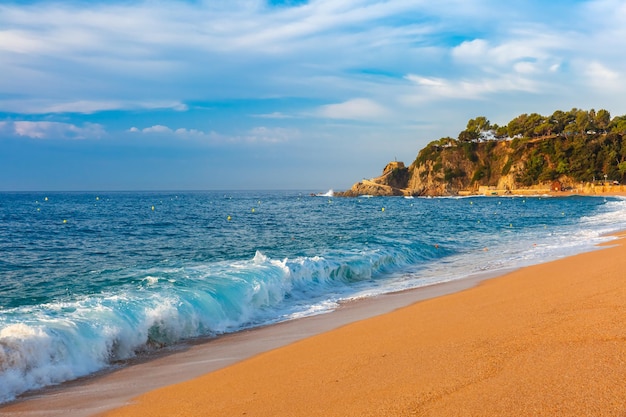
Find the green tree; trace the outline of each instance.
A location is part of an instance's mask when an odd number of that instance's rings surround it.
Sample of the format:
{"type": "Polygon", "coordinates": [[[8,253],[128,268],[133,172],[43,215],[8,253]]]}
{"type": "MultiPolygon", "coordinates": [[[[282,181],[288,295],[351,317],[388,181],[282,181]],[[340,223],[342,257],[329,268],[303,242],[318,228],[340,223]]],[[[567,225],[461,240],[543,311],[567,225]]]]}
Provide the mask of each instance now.
{"type": "Polygon", "coordinates": [[[508,136],[512,138],[518,135],[524,135],[524,130],[526,122],[528,118],[528,114],[521,114],[515,118],[510,121],[507,125],[508,136]]]}
{"type": "Polygon", "coordinates": [[[610,132],[620,134],[626,134],[626,115],[624,116],[617,116],[613,119],[609,125],[609,128],[610,132]]]}
{"type": "Polygon", "coordinates": [[[479,137],[479,134],[473,131],[465,130],[461,132],[460,131],[458,138],[459,142],[466,142],[464,143],[476,141],[479,137]]]}
{"type": "Polygon", "coordinates": [[[467,124],[466,131],[474,132],[480,135],[480,133],[488,131],[492,128],[489,120],[483,116],[479,116],[474,119],[470,119],[467,124]]]}
{"type": "MultiPolygon", "coordinates": [[[[584,134],[588,131],[593,130],[593,118],[589,111],[579,110],[576,115],[576,123],[577,133],[584,134]]],[[[595,116],[595,111],[592,110],[592,111],[595,116]]]]}
{"type": "Polygon", "coordinates": [[[524,125],[523,131],[523,135],[527,137],[540,136],[536,133],[538,127],[544,123],[545,118],[537,113],[531,113],[526,119],[524,125]]]}
{"type": "Polygon", "coordinates": [[[508,127],[506,126],[498,126],[496,130],[495,128],[495,135],[497,139],[502,139],[508,137],[508,127]]]}
{"type": "Polygon", "coordinates": [[[611,121],[611,117],[610,112],[604,109],[601,109],[596,113],[594,123],[597,129],[602,132],[606,133],[608,128],[611,121]]]}

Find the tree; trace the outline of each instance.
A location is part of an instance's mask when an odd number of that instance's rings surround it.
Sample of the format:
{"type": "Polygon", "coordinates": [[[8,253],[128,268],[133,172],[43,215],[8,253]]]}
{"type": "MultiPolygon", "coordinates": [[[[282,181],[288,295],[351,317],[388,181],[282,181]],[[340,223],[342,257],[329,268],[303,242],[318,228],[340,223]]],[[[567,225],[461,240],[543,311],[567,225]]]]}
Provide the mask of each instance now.
{"type": "Polygon", "coordinates": [[[458,138],[459,142],[471,142],[475,141],[479,138],[479,134],[473,131],[465,130],[461,132],[460,131],[458,138]]]}
{"type": "Polygon", "coordinates": [[[526,114],[521,114],[515,118],[510,121],[507,126],[508,135],[512,138],[518,135],[524,135],[524,128],[528,115],[526,114]]]}
{"type": "Polygon", "coordinates": [[[537,113],[532,113],[527,117],[525,121],[523,130],[524,130],[523,134],[527,137],[537,136],[540,135],[536,133],[537,128],[544,122],[544,117],[537,113]]]}
{"type": "Polygon", "coordinates": [[[553,127],[553,133],[560,134],[563,132],[565,127],[568,123],[567,117],[567,113],[560,110],[554,112],[550,118],[550,122],[553,127]]]}
{"type": "Polygon", "coordinates": [[[605,109],[601,109],[596,113],[594,122],[597,129],[602,132],[606,133],[608,128],[611,121],[611,117],[609,112],[605,109]]]}
{"type": "MultiPolygon", "coordinates": [[[[576,121],[577,133],[584,134],[588,131],[593,130],[593,118],[589,112],[583,110],[579,110],[576,115],[576,121]]],[[[596,112],[592,110],[593,114],[596,112]]]]}
{"type": "Polygon", "coordinates": [[[508,135],[508,130],[507,126],[498,126],[495,132],[496,138],[498,139],[502,139],[507,137],[508,135]]]}
{"type": "Polygon", "coordinates": [[[485,116],[480,116],[474,119],[470,119],[467,124],[466,130],[477,133],[479,135],[483,132],[490,130],[491,126],[490,122],[485,116]]]}
{"type": "Polygon", "coordinates": [[[626,134],[626,115],[624,116],[617,116],[613,119],[609,125],[610,132],[620,134],[626,134]]]}

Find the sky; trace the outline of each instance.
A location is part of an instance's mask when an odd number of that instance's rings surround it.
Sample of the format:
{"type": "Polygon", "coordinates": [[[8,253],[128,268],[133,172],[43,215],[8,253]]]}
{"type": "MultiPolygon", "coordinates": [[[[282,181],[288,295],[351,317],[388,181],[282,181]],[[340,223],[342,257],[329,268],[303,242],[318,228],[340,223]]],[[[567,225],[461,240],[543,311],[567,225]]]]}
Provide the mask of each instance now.
{"type": "Polygon", "coordinates": [[[364,178],[379,176],[387,162],[397,160],[410,164],[428,142],[447,136],[457,137],[472,117],[485,116],[493,123],[504,124],[521,113],[549,114],[557,110],[604,108],[614,116],[626,114],[626,1],[502,0],[93,0],[1,0],[0,5],[0,191],[211,190],[343,190],[364,178]]]}

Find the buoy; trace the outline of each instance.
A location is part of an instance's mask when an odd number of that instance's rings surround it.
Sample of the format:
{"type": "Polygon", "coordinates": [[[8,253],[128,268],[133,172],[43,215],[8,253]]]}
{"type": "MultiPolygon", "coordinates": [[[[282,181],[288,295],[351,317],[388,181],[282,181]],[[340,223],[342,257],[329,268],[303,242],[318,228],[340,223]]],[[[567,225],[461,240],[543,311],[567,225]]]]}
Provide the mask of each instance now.
{"type": "Polygon", "coordinates": [[[513,227],[511,223],[509,227],[512,228],[513,227]]]}
{"type": "Polygon", "coordinates": [[[152,205],[151,210],[154,211],[155,209],[154,205],[153,207],[152,205]]]}
{"type": "Polygon", "coordinates": [[[251,211],[253,214],[255,212],[255,208],[252,208],[251,211]]]}
{"type": "Polygon", "coordinates": [[[231,215],[227,216],[227,220],[230,221],[231,221],[231,216],[229,216],[231,215]]]}
{"type": "Polygon", "coordinates": [[[44,201],[48,201],[48,197],[46,197],[45,196],[44,201]]]}
{"type": "Polygon", "coordinates": [[[473,203],[474,202],[470,201],[470,205],[473,205],[473,203]]]}
{"type": "Polygon", "coordinates": [[[100,200],[99,199],[98,195],[97,197],[96,195],[96,201],[100,200]]]}
{"type": "Polygon", "coordinates": [[[64,218],[63,223],[66,224],[67,222],[66,218],[65,220],[64,218]]]}
{"type": "Polygon", "coordinates": [[[381,210],[383,213],[385,210],[385,209],[383,206],[381,210]]]}

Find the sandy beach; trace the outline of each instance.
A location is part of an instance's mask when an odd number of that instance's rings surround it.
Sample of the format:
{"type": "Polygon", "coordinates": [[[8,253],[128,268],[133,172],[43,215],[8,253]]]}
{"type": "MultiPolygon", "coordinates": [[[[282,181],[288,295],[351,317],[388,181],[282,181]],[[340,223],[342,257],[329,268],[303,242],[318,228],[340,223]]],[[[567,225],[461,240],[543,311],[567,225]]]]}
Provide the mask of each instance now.
{"type": "Polygon", "coordinates": [[[464,288],[432,289],[420,298],[436,297],[388,312],[410,300],[381,297],[382,303],[365,303],[331,314],[259,330],[257,335],[240,334],[227,337],[189,359],[188,352],[178,353],[74,386],[62,389],[59,397],[50,393],[0,409],[0,416],[62,415],[151,416],[469,416],[523,415],[626,416],[626,247],[622,238],[603,249],[523,269],[477,284],[466,280],[464,288]],[[236,346],[253,348],[244,354],[228,344],[230,339],[242,338],[236,346]],[[211,360],[207,352],[221,349],[226,349],[211,360]],[[137,381],[153,379],[153,383],[137,388],[137,381]],[[92,401],[98,391],[103,401],[98,405],[92,401]],[[277,332],[264,338],[257,337],[267,330],[277,332]],[[162,370],[156,377],[145,369],[162,370]],[[117,391],[105,390],[107,380],[117,391]],[[354,322],[365,315],[375,316],[354,322]],[[325,325],[315,320],[330,320],[325,325]],[[213,368],[202,367],[211,361],[213,368]],[[253,355],[258,348],[265,353],[253,355]]]}

